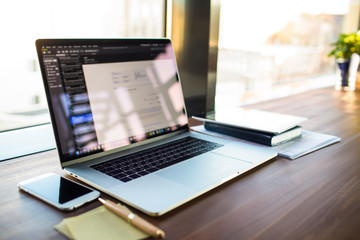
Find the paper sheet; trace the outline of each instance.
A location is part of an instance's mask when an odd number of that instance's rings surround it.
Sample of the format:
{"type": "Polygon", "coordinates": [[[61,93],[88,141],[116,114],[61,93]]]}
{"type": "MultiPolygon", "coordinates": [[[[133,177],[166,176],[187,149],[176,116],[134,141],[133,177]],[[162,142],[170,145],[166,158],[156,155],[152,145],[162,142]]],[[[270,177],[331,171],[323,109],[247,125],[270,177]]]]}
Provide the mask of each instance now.
{"type": "Polygon", "coordinates": [[[104,240],[117,239],[143,239],[150,236],[136,228],[123,219],[118,216],[110,211],[104,206],[101,206],[83,214],[74,217],[66,218],[60,223],[54,226],[56,230],[57,230],[65,236],[70,239],[83,240],[100,239],[104,240]]]}
{"type": "Polygon", "coordinates": [[[327,146],[334,143],[341,141],[341,139],[335,136],[314,132],[303,130],[302,132],[302,136],[293,140],[277,146],[271,147],[278,151],[280,156],[287,157],[285,158],[295,159],[299,157],[327,146]]]}

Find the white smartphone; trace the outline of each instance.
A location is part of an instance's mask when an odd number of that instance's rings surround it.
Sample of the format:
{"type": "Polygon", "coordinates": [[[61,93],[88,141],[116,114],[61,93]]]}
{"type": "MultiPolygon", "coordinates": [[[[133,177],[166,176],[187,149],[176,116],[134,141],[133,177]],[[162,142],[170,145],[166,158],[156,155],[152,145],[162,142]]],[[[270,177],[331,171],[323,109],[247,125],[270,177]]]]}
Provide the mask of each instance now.
{"type": "Polygon", "coordinates": [[[69,211],[74,209],[99,197],[100,193],[97,191],[72,181],[53,173],[48,173],[43,175],[36,177],[23,181],[18,184],[19,189],[20,189],[36,197],[37,197],[53,206],[54,206],[61,210],[65,211],[69,211]]]}

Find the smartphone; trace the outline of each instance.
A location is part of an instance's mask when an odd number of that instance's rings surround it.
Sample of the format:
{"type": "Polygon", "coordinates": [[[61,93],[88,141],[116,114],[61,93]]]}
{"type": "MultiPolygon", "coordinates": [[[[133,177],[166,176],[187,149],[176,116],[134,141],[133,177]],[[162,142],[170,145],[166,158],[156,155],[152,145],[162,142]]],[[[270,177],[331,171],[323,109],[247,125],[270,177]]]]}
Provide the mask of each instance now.
{"type": "Polygon", "coordinates": [[[53,173],[49,173],[36,177],[23,181],[18,184],[18,188],[38,198],[63,211],[69,211],[74,209],[99,197],[100,193],[97,191],[72,181],[53,173]]]}

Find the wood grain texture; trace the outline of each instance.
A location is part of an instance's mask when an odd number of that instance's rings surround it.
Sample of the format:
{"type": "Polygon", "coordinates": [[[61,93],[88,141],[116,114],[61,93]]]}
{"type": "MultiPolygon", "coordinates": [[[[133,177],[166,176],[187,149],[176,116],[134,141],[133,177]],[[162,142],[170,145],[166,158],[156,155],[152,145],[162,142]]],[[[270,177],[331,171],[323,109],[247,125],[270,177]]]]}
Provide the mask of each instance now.
{"type": "MultiPolygon", "coordinates": [[[[302,125],[304,129],[339,136],[343,141],[294,160],[279,157],[231,181],[160,217],[149,217],[135,210],[133,211],[164,230],[168,239],[359,239],[360,219],[360,92],[336,92],[330,87],[249,106],[256,109],[304,116],[310,118],[302,125]]],[[[97,202],[93,202],[73,212],[65,213],[57,210],[18,190],[17,182],[47,172],[55,172],[64,175],[58,162],[57,152],[53,151],[47,152],[7,161],[0,163],[0,239],[66,239],[52,228],[65,217],[71,217],[101,205],[97,202]]],[[[109,198],[103,194],[103,198],[109,198]]]]}

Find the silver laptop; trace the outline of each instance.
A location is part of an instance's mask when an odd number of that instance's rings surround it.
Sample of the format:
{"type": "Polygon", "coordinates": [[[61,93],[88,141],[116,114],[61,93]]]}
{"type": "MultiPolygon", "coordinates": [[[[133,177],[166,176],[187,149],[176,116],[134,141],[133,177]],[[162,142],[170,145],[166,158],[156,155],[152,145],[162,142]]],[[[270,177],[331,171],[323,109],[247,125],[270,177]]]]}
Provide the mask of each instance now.
{"type": "Polygon", "coordinates": [[[170,39],[38,39],[36,45],[61,166],[67,173],[120,200],[150,215],[156,216],[161,215],[245,172],[278,155],[273,150],[244,143],[230,141],[190,131],[178,72],[172,45],[170,39]]]}

